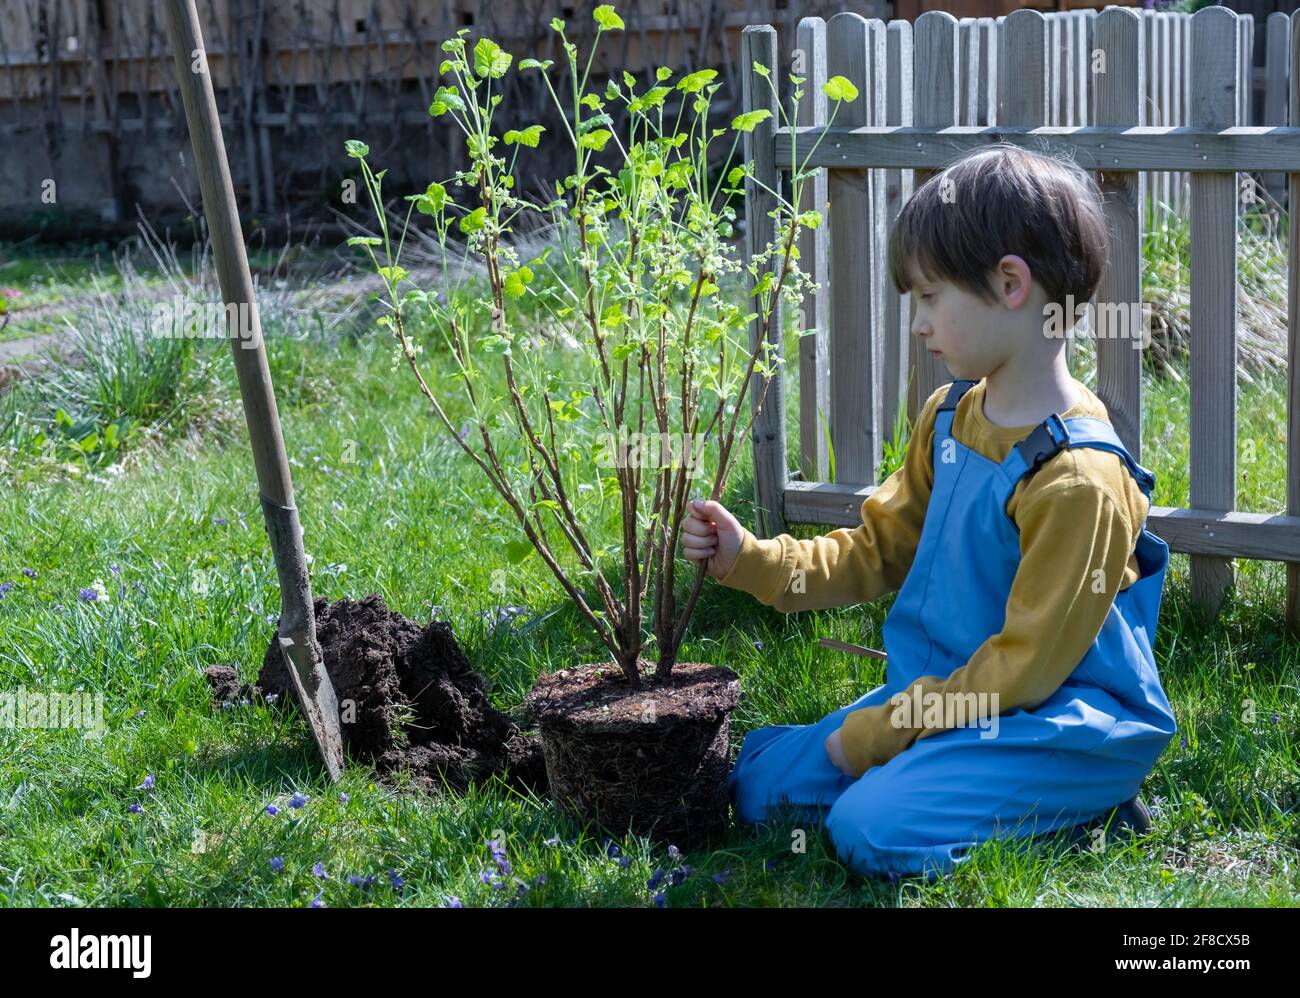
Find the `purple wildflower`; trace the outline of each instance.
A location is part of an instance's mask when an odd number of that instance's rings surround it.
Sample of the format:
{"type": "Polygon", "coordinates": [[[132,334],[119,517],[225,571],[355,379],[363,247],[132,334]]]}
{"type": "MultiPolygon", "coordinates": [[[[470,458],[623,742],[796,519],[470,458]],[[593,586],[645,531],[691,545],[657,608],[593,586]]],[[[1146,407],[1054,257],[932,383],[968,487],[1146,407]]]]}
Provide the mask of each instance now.
{"type": "Polygon", "coordinates": [[[135,789],[152,790],[155,784],[155,776],[152,774],[147,774],[141,785],[137,786],[135,789]]]}
{"type": "Polygon", "coordinates": [[[36,579],[38,576],[37,570],[30,568],[24,568],[21,573],[29,579],[36,579]]]}
{"type": "Polygon", "coordinates": [[[458,897],[450,896],[445,906],[451,908],[463,908],[464,906],[462,902],[458,897]]]}
{"type": "Polygon", "coordinates": [[[731,875],[731,871],[729,868],[724,870],[720,873],[714,874],[711,879],[716,883],[722,884],[728,881],[731,875]]]}
{"type": "Polygon", "coordinates": [[[121,571],[120,566],[116,563],[110,563],[109,569],[112,574],[116,575],[120,575],[121,571]]]}
{"type": "Polygon", "coordinates": [[[223,526],[228,524],[227,518],[219,516],[214,516],[210,519],[213,525],[223,526]]]}
{"type": "Polygon", "coordinates": [[[608,858],[617,858],[620,854],[620,849],[613,841],[607,841],[605,851],[608,858]]]}
{"type": "Polygon", "coordinates": [[[1271,723],[1275,724],[1275,725],[1279,723],[1279,716],[1276,712],[1271,715],[1271,723]]]}
{"type": "MultiPolygon", "coordinates": [[[[268,804],[265,809],[266,814],[270,816],[275,816],[281,811],[275,804],[268,804]]],[[[228,702],[222,705],[225,706],[229,706],[228,702]]]]}
{"type": "Polygon", "coordinates": [[[11,581],[8,582],[0,583],[0,598],[4,598],[7,593],[15,587],[16,583],[11,581]]]}
{"type": "Polygon", "coordinates": [[[283,870],[284,864],[284,858],[277,856],[270,859],[269,863],[274,872],[279,873],[283,870]]]}
{"type": "Polygon", "coordinates": [[[543,841],[545,845],[551,846],[555,846],[559,845],[560,841],[560,837],[558,834],[554,836],[543,841]]]}
{"type": "Polygon", "coordinates": [[[494,875],[492,871],[486,869],[480,873],[480,880],[484,883],[491,883],[494,875]]]}
{"type": "Polygon", "coordinates": [[[447,302],[447,298],[444,291],[439,291],[437,294],[437,303],[441,306],[445,306],[447,302]]]}
{"type": "Polygon", "coordinates": [[[393,889],[399,890],[404,886],[405,882],[403,878],[394,870],[389,870],[388,875],[393,889]]]}
{"type": "Polygon", "coordinates": [[[1188,743],[1186,734],[1181,737],[1180,744],[1180,748],[1186,748],[1188,743]]]}
{"type": "Polygon", "coordinates": [[[659,891],[654,895],[653,899],[655,907],[663,908],[667,906],[665,892],[663,891],[659,891]]]}
{"type": "Polygon", "coordinates": [[[535,878],[535,884],[543,884],[547,882],[546,876],[544,872],[536,874],[538,875],[535,878]]]}
{"type": "Polygon", "coordinates": [[[268,704],[273,704],[278,701],[279,697],[279,693],[270,693],[266,695],[265,699],[268,704]]]}
{"type": "Polygon", "coordinates": [[[507,877],[511,875],[512,869],[511,865],[508,860],[502,859],[497,861],[499,872],[502,877],[507,877]]]}
{"type": "Polygon", "coordinates": [[[308,796],[301,793],[295,793],[289,803],[290,808],[301,809],[310,799],[308,796]]]}
{"type": "Polygon", "coordinates": [[[693,869],[688,865],[684,864],[672,872],[672,884],[675,886],[682,884],[690,875],[693,869]]]}
{"type": "Polygon", "coordinates": [[[323,879],[327,879],[328,875],[322,863],[318,862],[312,866],[311,871],[314,876],[323,879]]]}
{"type": "Polygon", "coordinates": [[[322,899],[323,892],[319,892],[312,900],[309,905],[310,908],[322,908],[324,907],[322,899]]]}
{"type": "Polygon", "coordinates": [[[680,850],[674,844],[669,844],[667,852],[669,858],[674,859],[680,858],[680,850]]]}
{"type": "MultiPolygon", "coordinates": [[[[345,792],[341,792],[339,796],[339,800],[341,804],[347,804],[349,800],[349,795],[345,792]]],[[[276,696],[273,693],[272,696],[276,696]]]]}
{"type": "Polygon", "coordinates": [[[631,863],[630,857],[626,856],[622,856],[618,858],[618,862],[621,868],[627,868],[631,863]]]}
{"type": "Polygon", "coordinates": [[[139,802],[135,802],[130,805],[128,810],[132,813],[137,814],[142,813],[143,809],[139,802]]]}
{"type": "Polygon", "coordinates": [[[647,881],[647,888],[653,891],[660,885],[667,873],[663,868],[658,868],[647,881]]]}
{"type": "Polygon", "coordinates": [[[367,888],[373,885],[377,879],[375,875],[362,876],[354,874],[349,876],[348,881],[351,886],[358,887],[367,888]]]}
{"type": "Polygon", "coordinates": [[[763,645],[762,641],[755,640],[754,645],[757,651],[763,651],[763,645]]]}
{"type": "Polygon", "coordinates": [[[778,862],[778,860],[774,858],[770,858],[765,861],[765,870],[769,872],[775,868],[778,862]]]}
{"type": "Polygon", "coordinates": [[[98,594],[92,589],[83,587],[79,589],[79,598],[84,601],[93,602],[97,600],[98,594]]]}

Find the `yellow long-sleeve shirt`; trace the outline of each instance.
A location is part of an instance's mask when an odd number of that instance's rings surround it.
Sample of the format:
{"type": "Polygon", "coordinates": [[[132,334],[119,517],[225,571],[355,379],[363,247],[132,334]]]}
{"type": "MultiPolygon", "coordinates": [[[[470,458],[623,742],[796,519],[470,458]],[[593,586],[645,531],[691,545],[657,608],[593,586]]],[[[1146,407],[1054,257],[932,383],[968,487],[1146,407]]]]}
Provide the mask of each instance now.
{"type": "MultiPolygon", "coordinates": [[[[1006,508],[1019,529],[1021,560],[1006,602],[1004,628],[984,641],[968,661],[946,677],[920,676],[922,704],[930,694],[996,693],[999,713],[1037,706],[1051,695],[1078,665],[1100,631],[1115,595],[1141,577],[1134,550],[1150,505],[1118,454],[1091,447],[1065,448],[1018,483],[1006,508]]],[[[932,453],[936,409],[948,392],[947,384],[928,397],[911,435],[903,465],[861,504],[862,526],[838,529],[813,539],[797,539],[788,534],[760,540],[747,530],[735,564],[720,581],[783,612],[844,606],[872,601],[901,587],[915,556],[933,483],[932,453]],[[803,572],[799,587],[790,585],[798,571],[803,572]]],[[[922,737],[944,729],[896,727],[890,718],[920,716],[889,703],[849,712],[840,731],[844,754],[858,775],[884,763],[922,737]]],[[[999,463],[1035,426],[1005,427],[992,424],[983,414],[984,380],[968,389],[954,412],[952,432],[957,441],[999,463]]],[[[1105,405],[1087,386],[1075,381],[1080,400],[1061,416],[1091,416],[1110,421],[1105,405]]]]}

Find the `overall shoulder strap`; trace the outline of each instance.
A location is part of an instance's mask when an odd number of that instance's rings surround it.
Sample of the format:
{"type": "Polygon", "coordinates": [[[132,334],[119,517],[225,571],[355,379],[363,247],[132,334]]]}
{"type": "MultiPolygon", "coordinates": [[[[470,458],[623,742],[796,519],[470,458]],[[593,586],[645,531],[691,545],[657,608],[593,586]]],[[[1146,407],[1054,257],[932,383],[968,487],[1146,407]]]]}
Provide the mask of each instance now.
{"type": "Polygon", "coordinates": [[[978,382],[971,380],[955,380],[950,385],[947,394],[936,410],[935,423],[936,439],[939,435],[946,436],[950,435],[954,414],[958,404],[965,393],[978,382]]]}
{"type": "Polygon", "coordinates": [[[1154,473],[1137,463],[1132,457],[1108,422],[1094,417],[1079,416],[1064,420],[1055,412],[1037,426],[1028,436],[1013,447],[1003,463],[1012,478],[1011,491],[1021,478],[1034,473],[1045,462],[1064,448],[1086,446],[1111,451],[1122,459],[1143,493],[1150,499],[1155,482],[1154,473]]]}

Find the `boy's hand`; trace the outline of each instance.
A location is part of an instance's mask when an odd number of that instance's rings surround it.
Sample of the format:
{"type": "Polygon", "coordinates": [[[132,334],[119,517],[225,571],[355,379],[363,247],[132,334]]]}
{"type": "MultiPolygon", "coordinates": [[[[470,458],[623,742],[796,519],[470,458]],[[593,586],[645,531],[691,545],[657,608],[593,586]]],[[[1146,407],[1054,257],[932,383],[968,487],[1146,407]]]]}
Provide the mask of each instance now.
{"type": "Polygon", "coordinates": [[[840,728],[836,728],[825,740],[824,747],[833,765],[847,776],[853,777],[857,776],[844,754],[841,743],[840,728]]]}
{"type": "Polygon", "coordinates": [[[708,559],[707,574],[716,579],[724,578],[733,566],[744,539],[745,528],[717,501],[695,499],[688,505],[688,514],[683,523],[682,554],[689,560],[708,559]]]}

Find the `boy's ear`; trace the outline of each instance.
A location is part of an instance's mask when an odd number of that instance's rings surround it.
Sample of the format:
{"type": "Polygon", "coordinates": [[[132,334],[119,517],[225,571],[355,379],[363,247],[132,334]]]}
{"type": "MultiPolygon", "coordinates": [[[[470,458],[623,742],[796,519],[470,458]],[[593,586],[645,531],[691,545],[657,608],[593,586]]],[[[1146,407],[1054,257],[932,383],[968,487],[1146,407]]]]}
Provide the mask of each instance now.
{"type": "Polygon", "coordinates": [[[1000,299],[1007,308],[1014,309],[1021,307],[1028,299],[1031,292],[1032,274],[1028,265],[1022,257],[1008,253],[999,260],[995,273],[995,289],[1000,299]]]}

